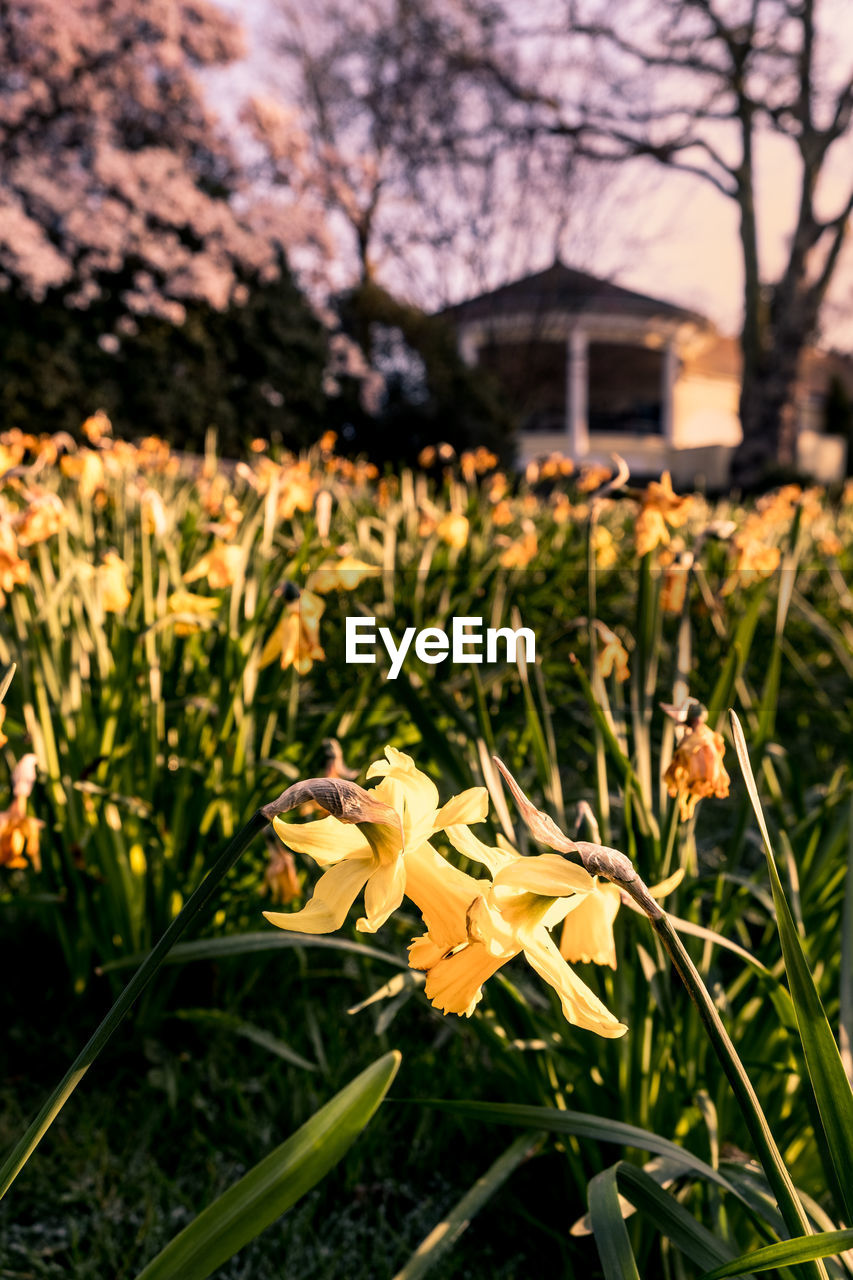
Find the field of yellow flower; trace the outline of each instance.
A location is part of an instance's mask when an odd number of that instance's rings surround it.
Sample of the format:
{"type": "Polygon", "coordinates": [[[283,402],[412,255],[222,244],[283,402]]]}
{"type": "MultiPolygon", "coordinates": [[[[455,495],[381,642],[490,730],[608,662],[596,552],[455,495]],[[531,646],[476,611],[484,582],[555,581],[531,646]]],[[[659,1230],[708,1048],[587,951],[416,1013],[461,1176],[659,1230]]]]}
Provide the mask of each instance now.
{"type": "MultiPolygon", "coordinates": [[[[274,1260],[290,1250],[307,1275],[378,1277],[467,1274],[471,1256],[489,1257],[488,1275],[527,1274],[544,1250],[558,1274],[604,1276],[680,1277],[705,1276],[751,1248],[852,1223],[853,1109],[839,1082],[853,1078],[853,892],[846,889],[853,837],[853,487],[839,494],[787,485],[745,506],[675,492],[669,477],[638,484],[619,463],[579,471],[556,455],[508,476],[487,451],[425,450],[419,471],[385,472],[339,455],[329,434],[302,457],[276,456],[259,440],[248,464],[175,455],[161,440],[117,441],[103,413],[83,424],[83,441],[10,432],[0,438],[0,671],[14,669],[0,714],[6,795],[0,798],[0,934],[8,973],[5,1024],[18,1029],[1,1061],[4,1087],[26,1073],[46,1093],[163,932],[174,933],[112,1059],[133,1077],[130,1107],[164,1108],[158,1128],[186,1150],[183,1104],[225,1128],[198,1141],[206,1203],[230,1181],[209,1162],[238,1129],[272,1130],[237,1159],[251,1165],[301,1123],[319,1125],[317,1107],[364,1066],[356,1110],[366,1124],[398,1066],[367,1067],[382,1052],[403,1051],[397,1094],[442,1103],[383,1109],[310,1210],[353,1226],[334,1194],[356,1196],[368,1243],[329,1262],[300,1213],[268,1212],[268,1234],[215,1246],[199,1227],[200,1270],[180,1272],[163,1223],[141,1234],[98,1222],[92,1259],[37,1245],[55,1209],[30,1206],[0,1275],[88,1275],[281,1275],[274,1260]],[[402,1185],[436,1205],[390,1233],[371,1263],[369,1239],[402,1185]],[[244,1065],[280,1110],[250,1119],[240,1079],[244,1065]],[[499,1244],[485,1251],[476,1223],[452,1254],[450,1247],[480,1208],[499,1244]],[[34,1012],[34,976],[45,969],[49,1027],[34,1012]],[[352,661],[347,618],[376,641],[352,661]],[[493,655],[475,642],[478,627],[499,637],[493,655]],[[508,1204],[532,1231],[526,1254],[508,1204]],[[639,1211],[623,1222],[616,1187],[639,1211]],[[25,1037],[40,1046],[38,1066],[20,1046],[25,1037]],[[356,1189],[384,1182],[386,1202],[356,1189]],[[508,1147],[499,1135],[507,1123],[521,1128],[508,1147]],[[440,1190],[423,1170],[449,1170],[440,1190]],[[453,619],[467,630],[457,654],[453,619]]],[[[822,1262],[792,1256],[798,1276],[850,1276],[852,1236],[822,1262]]],[[[43,1155],[6,1162],[6,1209],[43,1155]]]]}

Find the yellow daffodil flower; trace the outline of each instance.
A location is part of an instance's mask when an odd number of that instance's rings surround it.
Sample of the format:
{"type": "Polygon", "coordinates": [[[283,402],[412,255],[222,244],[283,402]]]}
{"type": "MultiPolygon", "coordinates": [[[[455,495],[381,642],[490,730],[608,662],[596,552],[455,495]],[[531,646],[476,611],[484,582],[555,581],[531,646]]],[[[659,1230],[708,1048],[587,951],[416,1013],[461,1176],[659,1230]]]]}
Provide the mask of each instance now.
{"type": "Polygon", "coordinates": [[[500,563],[502,567],[509,569],[515,568],[520,569],[526,568],[538,553],[538,540],[535,528],[530,520],[524,520],[523,525],[523,533],[517,538],[510,540],[500,556],[500,563]]]}
{"type": "Polygon", "coordinates": [[[45,540],[54,535],[67,524],[68,516],[63,503],[57,494],[42,490],[33,490],[27,493],[28,505],[21,515],[17,529],[18,544],[22,546],[29,546],[45,540]]]}
{"type": "Polygon", "coordinates": [[[122,612],[129,606],[132,597],[127,585],[129,570],[124,561],[114,552],[109,552],[104,555],[102,563],[96,571],[101,593],[101,603],[105,612],[122,612]]]}
{"type": "MultiPolygon", "coordinates": [[[[279,658],[282,670],[292,665],[300,676],[310,671],[315,661],[325,659],[325,653],[319,641],[319,622],[326,605],[318,596],[307,590],[303,590],[285,606],[284,613],[261,653],[259,667],[264,668],[279,658]]],[[[298,591],[290,584],[291,590],[298,591]]]]}
{"type": "MultiPolygon", "coordinates": [[[[593,891],[574,900],[564,921],[560,944],[560,954],[570,963],[591,963],[617,969],[617,962],[613,926],[622,901],[622,892],[618,885],[595,876],[593,891]]],[[[684,870],[681,868],[663,882],[648,889],[650,896],[659,901],[683,880],[684,870]]]]}
{"type": "Polygon", "coordinates": [[[421,910],[428,933],[414,941],[409,952],[410,966],[427,971],[426,996],[443,1012],[470,1016],[481,999],[483,983],[510,960],[522,952],[530,965],[558,994],[565,1017],[572,1024],[614,1039],[628,1030],[570,968],[550,936],[549,929],[562,920],[578,901],[595,890],[595,880],[581,867],[554,853],[523,857],[511,849],[487,847],[464,826],[450,825],[445,832],[452,845],[467,857],[488,867],[493,879],[480,881],[450,866],[428,846],[414,852],[407,860],[406,893],[421,910]]]}
{"type": "Polygon", "coordinates": [[[352,590],[358,587],[363,580],[377,575],[380,571],[378,567],[369,565],[348,553],[339,559],[323,561],[309,577],[306,584],[307,589],[318,594],[325,594],[337,590],[352,590]]]}
{"type": "Polygon", "coordinates": [[[167,615],[193,615],[200,621],[194,621],[191,616],[178,617],[173,625],[176,636],[188,636],[199,631],[201,620],[206,619],[217,613],[220,607],[220,599],[213,597],[202,596],[186,591],[180,590],[167,597],[167,615]]]}
{"type": "Polygon", "coordinates": [[[263,913],[270,922],[286,930],[312,934],[329,933],[341,927],[358,894],[365,890],[365,915],[356,922],[359,931],[374,933],[400,905],[406,890],[409,860],[428,847],[428,838],[450,825],[465,831],[464,823],[484,821],[489,803],[485,788],[474,788],[461,793],[439,808],[437,788],[408,755],[388,746],[384,760],[374,762],[367,771],[367,778],[382,777],[380,784],[368,793],[350,783],[332,779],[328,787],[367,801],[369,820],[356,817],[344,822],[334,815],[303,825],[287,824],[274,816],[273,827],[284,844],[295,852],[307,854],[326,869],[316,884],[312,898],[303,910],[291,913],[263,913]]]}
{"type": "Polygon", "coordinates": [[[16,585],[22,585],[29,580],[29,564],[17,554],[17,538],[11,523],[0,515],[0,606],[5,602],[5,595],[11,592],[16,585]]]}
{"type": "Polygon", "coordinates": [[[469,522],[467,517],[461,514],[447,513],[438,523],[435,530],[439,538],[450,547],[461,550],[466,546],[469,534],[469,522]]]}
{"type": "Polygon", "coordinates": [[[595,624],[599,637],[604,642],[595,659],[596,667],[602,678],[606,678],[613,674],[620,683],[626,681],[630,674],[628,667],[628,653],[619,637],[609,628],[598,619],[595,624]]]}
{"type": "Polygon", "coordinates": [[[78,492],[81,499],[89,499],[103,486],[105,477],[104,466],[99,454],[89,449],[84,449],[75,454],[66,454],[60,461],[60,469],[64,475],[78,480],[78,492]]]}
{"type": "Polygon", "coordinates": [[[226,588],[234,583],[243,554],[240,546],[217,544],[190,570],[183,575],[184,582],[191,583],[205,578],[210,587],[215,590],[226,588]]]}
{"type": "Polygon", "coordinates": [[[676,495],[673,489],[670,473],[664,470],[660,482],[654,481],[650,482],[640,499],[642,506],[635,525],[635,538],[638,555],[644,556],[661,544],[669,544],[669,527],[681,527],[688,518],[693,501],[692,497],[676,495]]]}

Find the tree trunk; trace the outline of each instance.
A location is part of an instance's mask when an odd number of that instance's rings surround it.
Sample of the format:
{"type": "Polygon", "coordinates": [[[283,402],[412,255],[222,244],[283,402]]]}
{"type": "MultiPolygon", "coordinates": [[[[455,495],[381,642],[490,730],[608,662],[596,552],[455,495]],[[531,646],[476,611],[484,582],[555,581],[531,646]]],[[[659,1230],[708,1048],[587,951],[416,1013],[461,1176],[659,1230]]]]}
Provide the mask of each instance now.
{"type": "Polygon", "coordinates": [[[744,491],[758,488],[777,471],[794,468],[796,460],[797,414],[795,395],[798,367],[802,349],[798,344],[786,345],[784,352],[777,343],[773,350],[765,354],[753,365],[744,363],[739,410],[743,437],[732,458],[730,476],[732,486],[744,491]]]}

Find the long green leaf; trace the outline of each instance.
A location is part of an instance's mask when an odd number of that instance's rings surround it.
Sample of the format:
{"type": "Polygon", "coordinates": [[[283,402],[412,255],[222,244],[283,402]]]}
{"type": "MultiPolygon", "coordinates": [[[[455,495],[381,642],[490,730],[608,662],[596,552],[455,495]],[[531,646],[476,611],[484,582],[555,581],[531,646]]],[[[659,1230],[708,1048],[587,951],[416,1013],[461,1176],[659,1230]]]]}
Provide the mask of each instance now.
{"type": "Polygon", "coordinates": [[[676,1199],[661,1188],[658,1183],[640,1168],[623,1161],[614,1166],[619,1189],[643,1215],[653,1221],[658,1230],[696,1264],[705,1267],[731,1260],[735,1254],[735,1249],[720,1240],[690,1214],[676,1199]]]}
{"type": "Polygon", "coordinates": [[[528,1133],[521,1136],[493,1163],[487,1171],[449,1211],[442,1220],[425,1238],[393,1280],[420,1280],[455,1243],[467,1228],[472,1219],[519,1165],[535,1154],[542,1142],[541,1135],[528,1133]]]}
{"type": "Polygon", "coordinates": [[[580,1112],[528,1105],[431,1099],[418,1101],[423,1105],[435,1107],[453,1113],[485,1121],[550,1131],[635,1148],[676,1160],[684,1167],[684,1172],[692,1172],[741,1198],[736,1188],[712,1166],[688,1150],[648,1130],[620,1121],[580,1112]]]}
{"type": "Polygon", "coordinates": [[[748,1271],[757,1272],[802,1262],[832,1257],[853,1246],[853,1229],[817,1233],[810,1236],[798,1237],[758,1249],[704,1275],[702,1280],[725,1280],[729,1277],[742,1276],[748,1271]]]}
{"type": "MultiPolygon", "coordinates": [[[[391,953],[341,938],[298,934],[269,930],[270,931],[238,934],[212,939],[203,939],[174,946],[163,963],[179,964],[202,960],[221,959],[282,949],[314,947],[345,952],[384,962],[408,971],[407,961],[391,953]]],[[[139,962],[140,956],[130,956],[109,961],[100,966],[99,973],[132,967],[139,962]]]]}
{"type": "Polygon", "coordinates": [[[741,724],[733,711],[731,715],[735,746],[750,798],[763,839],[785,966],[807,1067],[837,1181],[843,1195],[845,1215],[848,1221],[853,1219],[853,1091],[825,1013],[784,893],[751,768],[741,724]]]}
{"type": "Polygon", "coordinates": [[[374,1114],[395,1077],[401,1056],[394,1050],[373,1063],[323,1107],[291,1137],[212,1203],[139,1273],[137,1280],[203,1280],[274,1222],[337,1163],[374,1114]]]}
{"type": "Polygon", "coordinates": [[[588,1204],[593,1233],[606,1280],[640,1280],[627,1229],[622,1215],[617,1188],[617,1166],[612,1166],[594,1177],[588,1185],[588,1204]]]}

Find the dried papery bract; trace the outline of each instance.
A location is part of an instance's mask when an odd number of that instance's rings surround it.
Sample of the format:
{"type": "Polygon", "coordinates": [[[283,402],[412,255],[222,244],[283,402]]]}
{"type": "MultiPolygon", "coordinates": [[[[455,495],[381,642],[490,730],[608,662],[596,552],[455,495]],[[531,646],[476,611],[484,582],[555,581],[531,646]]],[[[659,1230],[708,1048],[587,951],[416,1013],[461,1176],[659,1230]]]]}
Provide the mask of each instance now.
{"type": "Polygon", "coordinates": [[[274,801],[263,807],[261,811],[270,820],[311,801],[343,823],[383,823],[399,829],[400,821],[396,811],[390,806],[376,799],[370,792],[353,782],[340,778],[323,777],[303,780],[289,787],[274,801]]]}
{"type": "Polygon", "coordinates": [[[590,875],[602,877],[620,886],[631,896],[651,919],[661,917],[662,910],[640,878],[629,859],[618,850],[602,845],[584,841],[572,841],[561,832],[549,815],[538,809],[526,796],[504,763],[495,755],[494,760],[509,788],[524,822],[534,839],[563,854],[575,854],[590,875]]]}

